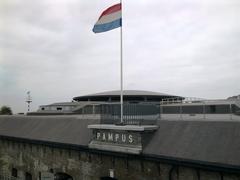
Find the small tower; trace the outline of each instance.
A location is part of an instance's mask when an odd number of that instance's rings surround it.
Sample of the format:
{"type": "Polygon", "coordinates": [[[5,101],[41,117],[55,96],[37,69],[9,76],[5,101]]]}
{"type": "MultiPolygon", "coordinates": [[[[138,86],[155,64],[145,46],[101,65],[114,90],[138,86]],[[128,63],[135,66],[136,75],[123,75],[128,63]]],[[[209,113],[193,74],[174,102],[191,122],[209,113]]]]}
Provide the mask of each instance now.
{"type": "Polygon", "coordinates": [[[30,90],[29,92],[28,90],[27,95],[26,101],[28,105],[28,113],[30,110],[30,103],[32,102],[32,98],[30,94],[30,90]]]}

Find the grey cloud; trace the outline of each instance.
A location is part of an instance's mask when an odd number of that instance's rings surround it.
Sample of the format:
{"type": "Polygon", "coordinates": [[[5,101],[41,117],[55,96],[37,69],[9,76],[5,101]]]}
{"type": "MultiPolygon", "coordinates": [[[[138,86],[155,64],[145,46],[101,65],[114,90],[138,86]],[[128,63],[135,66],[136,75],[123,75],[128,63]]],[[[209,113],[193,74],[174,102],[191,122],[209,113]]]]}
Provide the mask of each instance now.
{"type": "MultiPolygon", "coordinates": [[[[102,10],[115,2],[64,0],[53,1],[45,0],[41,1],[23,0],[10,0],[0,2],[0,20],[1,24],[0,33],[0,106],[6,104],[13,107],[15,112],[26,111],[25,96],[27,91],[31,90],[33,97],[33,108],[37,109],[38,105],[61,101],[70,101],[73,96],[92,93],[105,90],[119,89],[120,85],[119,29],[100,34],[93,34],[91,30],[102,10]]],[[[232,95],[239,94],[240,89],[236,84],[240,77],[239,71],[239,52],[238,48],[240,44],[239,33],[240,26],[238,22],[240,5],[239,1],[235,0],[226,1],[222,0],[191,0],[177,1],[155,0],[151,1],[141,0],[124,1],[123,27],[124,59],[124,89],[141,89],[164,92],[179,95],[212,98],[224,98],[232,95]]]]}

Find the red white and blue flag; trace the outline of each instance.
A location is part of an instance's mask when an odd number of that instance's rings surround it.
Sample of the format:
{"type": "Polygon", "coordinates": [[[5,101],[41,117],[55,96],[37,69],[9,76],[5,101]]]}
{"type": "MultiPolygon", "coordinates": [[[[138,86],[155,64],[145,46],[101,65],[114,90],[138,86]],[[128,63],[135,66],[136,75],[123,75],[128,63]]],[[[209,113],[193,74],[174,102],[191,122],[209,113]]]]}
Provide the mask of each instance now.
{"type": "Polygon", "coordinates": [[[122,18],[121,7],[121,3],[117,4],[116,4],[110,7],[103,12],[94,26],[93,31],[95,33],[99,33],[111,30],[122,26],[122,18]]]}

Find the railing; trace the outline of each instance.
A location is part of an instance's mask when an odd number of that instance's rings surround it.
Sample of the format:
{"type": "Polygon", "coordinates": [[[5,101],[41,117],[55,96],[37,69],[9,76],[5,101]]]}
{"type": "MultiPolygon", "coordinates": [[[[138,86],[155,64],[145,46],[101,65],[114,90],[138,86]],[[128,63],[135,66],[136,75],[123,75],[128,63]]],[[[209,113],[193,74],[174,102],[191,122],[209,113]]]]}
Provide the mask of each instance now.
{"type": "Polygon", "coordinates": [[[165,104],[169,104],[184,103],[195,103],[199,102],[206,101],[206,100],[202,98],[190,97],[186,97],[182,98],[176,97],[178,98],[170,98],[162,99],[160,103],[160,104],[164,105],[165,104]]]}
{"type": "MultiPolygon", "coordinates": [[[[159,105],[153,104],[124,104],[123,107],[123,120],[124,124],[131,125],[152,125],[157,123],[157,120],[161,119],[160,118],[160,110],[159,105]]],[[[99,105],[100,115],[101,115],[100,119],[102,119],[99,121],[103,124],[119,124],[120,122],[120,104],[105,104],[103,105],[99,105]]]]}
{"type": "Polygon", "coordinates": [[[167,99],[162,99],[160,102],[161,105],[166,104],[180,103],[182,103],[183,99],[184,98],[165,98],[167,99]]]}
{"type": "Polygon", "coordinates": [[[161,119],[164,120],[171,120],[169,119],[178,120],[192,120],[194,119],[199,120],[203,119],[212,120],[240,120],[240,101],[236,99],[232,100],[225,100],[221,99],[217,100],[207,100],[196,98],[185,98],[184,100],[180,100],[175,98],[176,99],[166,99],[160,102],[160,109],[161,119]]]}

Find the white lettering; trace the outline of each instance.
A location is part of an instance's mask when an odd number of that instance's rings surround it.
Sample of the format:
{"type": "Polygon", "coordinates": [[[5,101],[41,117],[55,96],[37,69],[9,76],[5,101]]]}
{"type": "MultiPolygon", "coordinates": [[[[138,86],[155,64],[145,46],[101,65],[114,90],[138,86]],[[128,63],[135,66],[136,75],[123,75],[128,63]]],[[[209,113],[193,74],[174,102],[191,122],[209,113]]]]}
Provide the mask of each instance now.
{"type": "Polygon", "coordinates": [[[115,142],[117,142],[119,138],[119,134],[115,134],[115,142]]]}
{"type": "Polygon", "coordinates": [[[122,134],[122,142],[126,142],[126,134],[122,134]]]}
{"type": "Polygon", "coordinates": [[[129,138],[129,143],[133,143],[133,137],[130,133],[129,138]]]}
{"type": "Polygon", "coordinates": [[[101,135],[100,131],[99,133],[98,131],[96,136],[97,138],[98,141],[101,135]]]}
{"type": "Polygon", "coordinates": [[[113,134],[112,133],[108,133],[108,141],[113,141],[113,134]]]}
{"type": "Polygon", "coordinates": [[[98,131],[100,132],[96,132],[96,140],[98,140],[108,142],[112,142],[127,143],[131,144],[134,143],[134,135],[130,134],[121,133],[107,132],[102,132],[98,131]]]}
{"type": "Polygon", "coordinates": [[[106,141],[104,140],[106,140],[106,136],[104,132],[102,135],[102,140],[106,141]]]}

